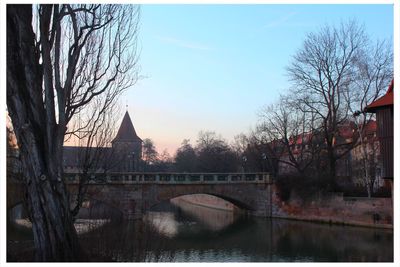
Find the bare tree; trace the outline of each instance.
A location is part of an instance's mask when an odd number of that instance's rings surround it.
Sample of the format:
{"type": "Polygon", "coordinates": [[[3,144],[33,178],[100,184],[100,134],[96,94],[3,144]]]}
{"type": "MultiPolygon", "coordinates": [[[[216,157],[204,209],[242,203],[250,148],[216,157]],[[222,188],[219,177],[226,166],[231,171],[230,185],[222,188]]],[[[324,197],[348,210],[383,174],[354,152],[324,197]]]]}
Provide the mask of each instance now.
{"type": "Polygon", "coordinates": [[[194,148],[193,147],[190,143],[190,139],[184,139],[182,142],[181,146],[177,149],[174,159],[176,171],[183,172],[195,172],[197,169],[197,155],[194,148]]]}
{"type": "Polygon", "coordinates": [[[169,154],[167,149],[164,149],[159,155],[156,166],[158,172],[169,172],[174,171],[174,162],[172,156],[169,154]]]}
{"type": "Polygon", "coordinates": [[[235,135],[234,138],[233,142],[231,144],[232,149],[236,152],[238,158],[242,158],[244,155],[249,145],[249,138],[246,134],[242,133],[241,134],[235,135]]]}
{"type": "Polygon", "coordinates": [[[157,163],[159,156],[153,141],[149,138],[147,138],[143,140],[143,159],[145,166],[144,165],[145,171],[149,171],[149,167],[157,163]]]}
{"type": "Polygon", "coordinates": [[[195,149],[197,156],[198,163],[197,167],[199,172],[233,172],[237,170],[238,164],[238,160],[234,151],[222,137],[214,132],[208,131],[201,131],[198,136],[197,145],[195,149]]]}
{"type": "MultiPolygon", "coordinates": [[[[137,78],[137,58],[136,42],[138,27],[139,10],[138,6],[122,5],[39,5],[33,9],[31,5],[7,5],[7,106],[16,134],[22,162],[28,198],[28,211],[32,220],[34,240],[36,251],[36,261],[70,261],[79,259],[81,252],[73,222],[68,195],[63,174],[63,146],[65,134],[72,131],[67,127],[72,118],[83,111],[100,96],[105,96],[104,108],[98,111],[105,113],[109,104],[126,89],[133,85],[137,78]]],[[[85,124],[82,128],[87,129],[85,124]]]]}
{"type": "Polygon", "coordinates": [[[73,137],[78,140],[79,146],[72,154],[78,159],[77,170],[80,174],[79,179],[78,191],[75,198],[75,204],[71,209],[74,218],[78,213],[84,200],[89,184],[93,180],[92,176],[96,177],[98,182],[102,177],[103,183],[108,172],[113,170],[121,164],[124,155],[118,152],[110,146],[116,132],[116,119],[119,113],[117,104],[119,103],[115,101],[106,108],[107,112],[98,111],[104,108],[102,104],[103,99],[100,97],[90,104],[85,114],[81,114],[71,121],[72,129],[80,129],[66,134],[67,139],[73,137]],[[86,128],[79,127],[82,124],[86,124],[86,128]],[[94,119],[93,114],[97,114],[94,119]]]}
{"type": "Polygon", "coordinates": [[[379,164],[378,165],[379,158],[378,156],[379,144],[376,136],[375,136],[370,132],[360,134],[363,138],[359,145],[354,148],[354,155],[352,165],[353,172],[353,176],[356,182],[364,187],[368,197],[371,197],[375,187],[378,180],[377,172],[379,164]]]}
{"type": "Polygon", "coordinates": [[[263,145],[261,142],[257,142],[251,132],[249,135],[247,135],[242,133],[233,137],[234,139],[231,145],[232,150],[236,153],[236,156],[239,162],[241,162],[242,168],[244,170],[246,166],[246,171],[253,172],[266,171],[265,160],[266,162],[267,157],[263,149],[263,145]]]}
{"type": "Polygon", "coordinates": [[[320,139],[318,125],[315,114],[312,110],[308,109],[306,105],[292,101],[287,97],[281,96],[280,100],[277,104],[268,106],[259,114],[260,122],[258,126],[258,131],[270,145],[277,146],[281,148],[276,156],[281,165],[291,168],[297,171],[300,175],[304,176],[307,170],[311,168],[319,156],[322,146],[320,139]]]}
{"type": "Polygon", "coordinates": [[[376,178],[375,170],[377,166],[377,156],[378,150],[375,143],[367,136],[368,132],[367,126],[375,119],[375,114],[365,112],[366,106],[376,100],[385,90],[393,77],[393,52],[388,42],[384,41],[379,41],[374,45],[368,45],[362,53],[360,53],[355,62],[356,71],[353,77],[353,86],[352,90],[348,90],[345,95],[345,99],[349,106],[349,112],[352,113],[356,124],[357,141],[353,146],[359,146],[361,150],[361,157],[357,162],[362,165],[363,172],[361,176],[369,198],[371,196],[376,178]]]}
{"type": "Polygon", "coordinates": [[[365,48],[370,41],[363,28],[354,21],[350,21],[346,23],[342,23],[339,27],[324,26],[319,32],[308,34],[302,48],[298,52],[294,57],[290,65],[287,69],[289,77],[293,83],[292,96],[297,98],[297,101],[302,103],[315,113],[320,121],[326,147],[327,156],[329,163],[330,183],[334,187],[336,172],[336,161],[349,152],[357,141],[357,138],[349,143],[341,143],[335,142],[341,138],[339,126],[351,118],[350,105],[346,98],[350,91],[358,90],[354,78],[358,75],[360,70],[357,64],[361,58],[371,54],[365,48]]]}

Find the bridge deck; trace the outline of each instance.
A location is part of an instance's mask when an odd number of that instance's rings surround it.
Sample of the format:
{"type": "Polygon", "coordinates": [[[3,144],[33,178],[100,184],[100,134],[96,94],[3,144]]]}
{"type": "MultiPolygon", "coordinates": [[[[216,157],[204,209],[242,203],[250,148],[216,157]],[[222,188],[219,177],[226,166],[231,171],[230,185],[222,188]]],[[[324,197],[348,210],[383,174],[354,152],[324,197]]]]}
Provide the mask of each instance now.
{"type": "MultiPolygon", "coordinates": [[[[271,183],[272,181],[269,173],[150,173],[115,172],[111,173],[98,173],[90,175],[90,183],[97,184],[117,184],[121,183],[128,184],[215,184],[238,183],[255,183],[260,184],[271,183]]],[[[66,182],[70,184],[79,183],[81,173],[65,173],[66,182]]]]}

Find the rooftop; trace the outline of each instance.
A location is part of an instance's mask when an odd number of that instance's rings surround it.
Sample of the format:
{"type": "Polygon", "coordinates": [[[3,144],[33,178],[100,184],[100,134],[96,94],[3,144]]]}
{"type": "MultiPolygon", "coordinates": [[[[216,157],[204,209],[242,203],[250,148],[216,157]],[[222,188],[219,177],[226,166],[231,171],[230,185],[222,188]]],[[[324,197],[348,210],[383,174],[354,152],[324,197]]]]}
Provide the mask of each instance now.
{"type": "Polygon", "coordinates": [[[394,80],[392,80],[387,91],[385,95],[377,99],[366,107],[365,110],[368,112],[374,112],[379,108],[381,108],[387,106],[393,106],[393,94],[394,80]]]}
{"type": "Polygon", "coordinates": [[[122,121],[120,127],[116,136],[113,141],[113,142],[118,141],[142,141],[141,138],[138,137],[135,130],[128,112],[127,110],[122,121]]]}

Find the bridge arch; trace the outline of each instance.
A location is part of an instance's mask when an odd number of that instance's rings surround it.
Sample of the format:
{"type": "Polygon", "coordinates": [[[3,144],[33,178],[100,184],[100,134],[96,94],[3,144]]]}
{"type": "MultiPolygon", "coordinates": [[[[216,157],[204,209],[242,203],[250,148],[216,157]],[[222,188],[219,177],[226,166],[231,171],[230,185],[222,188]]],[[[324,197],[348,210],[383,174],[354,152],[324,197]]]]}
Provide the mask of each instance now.
{"type": "Polygon", "coordinates": [[[17,219],[29,219],[26,207],[23,201],[19,201],[21,202],[14,203],[14,205],[9,207],[7,207],[7,220],[10,222],[14,221],[17,219]]]}
{"type": "Polygon", "coordinates": [[[245,203],[240,200],[233,198],[229,196],[225,196],[216,194],[213,194],[213,196],[220,198],[224,200],[233,204],[239,208],[244,209],[242,210],[247,210],[251,211],[254,210],[254,207],[251,206],[246,203],[245,203]]]}
{"type": "Polygon", "coordinates": [[[255,209],[249,205],[250,204],[245,203],[240,200],[225,195],[208,193],[182,193],[184,194],[179,194],[173,195],[169,198],[165,199],[160,199],[156,201],[152,201],[150,205],[152,205],[146,210],[149,210],[163,202],[167,201],[184,196],[199,195],[204,195],[213,196],[230,203],[243,210],[249,211],[253,211],[255,209]]]}
{"type": "Polygon", "coordinates": [[[198,194],[205,194],[217,197],[227,201],[242,209],[246,210],[256,215],[262,215],[266,216],[268,214],[267,210],[269,206],[267,202],[269,198],[269,191],[264,184],[198,184],[194,185],[186,184],[175,184],[173,185],[167,184],[161,185],[143,185],[143,210],[144,212],[148,210],[152,207],[160,203],[180,196],[198,194]]]}
{"type": "MultiPolygon", "coordinates": [[[[105,209],[109,210],[110,216],[118,216],[119,213],[122,217],[132,209],[130,203],[134,202],[134,198],[130,196],[130,192],[136,189],[132,187],[126,189],[126,186],[116,185],[90,185],[84,197],[84,205],[88,202],[89,208],[94,207],[92,206],[97,204],[104,205],[105,209]]],[[[78,190],[78,185],[70,184],[67,186],[71,196],[71,203],[73,206],[78,190]]],[[[85,210],[85,206],[80,215],[89,212],[89,210],[85,210]]]]}
{"type": "Polygon", "coordinates": [[[16,201],[9,204],[7,202],[8,206],[7,204],[7,210],[10,211],[17,207],[21,205],[22,205],[23,207],[24,203],[23,199],[20,199],[16,200],[16,201]]]}

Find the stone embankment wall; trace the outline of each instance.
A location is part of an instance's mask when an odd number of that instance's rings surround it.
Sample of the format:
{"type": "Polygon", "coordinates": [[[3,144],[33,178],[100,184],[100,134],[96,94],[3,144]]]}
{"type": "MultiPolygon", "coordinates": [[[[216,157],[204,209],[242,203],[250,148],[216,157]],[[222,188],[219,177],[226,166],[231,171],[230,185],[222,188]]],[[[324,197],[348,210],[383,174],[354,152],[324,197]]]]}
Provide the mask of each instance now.
{"type": "Polygon", "coordinates": [[[314,197],[310,200],[305,201],[291,193],[291,198],[287,201],[282,201],[277,193],[276,187],[274,188],[272,197],[273,209],[273,217],[302,220],[351,225],[387,228],[393,228],[393,206],[391,198],[364,198],[344,197],[340,194],[327,194],[314,197]]]}
{"type": "MultiPolygon", "coordinates": [[[[344,197],[340,194],[327,194],[316,196],[309,200],[305,201],[298,197],[293,193],[291,193],[291,199],[287,201],[282,201],[279,197],[276,187],[273,187],[272,201],[273,205],[272,210],[272,216],[276,218],[280,218],[320,222],[338,224],[363,226],[385,228],[393,228],[393,207],[391,198],[350,198],[344,197]]],[[[237,207],[230,203],[214,196],[202,194],[196,194],[194,195],[188,195],[180,197],[180,199],[191,204],[202,206],[210,208],[231,211],[238,211],[237,207]]]]}

